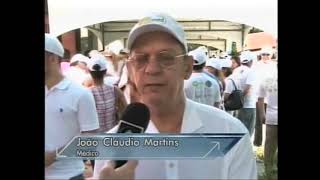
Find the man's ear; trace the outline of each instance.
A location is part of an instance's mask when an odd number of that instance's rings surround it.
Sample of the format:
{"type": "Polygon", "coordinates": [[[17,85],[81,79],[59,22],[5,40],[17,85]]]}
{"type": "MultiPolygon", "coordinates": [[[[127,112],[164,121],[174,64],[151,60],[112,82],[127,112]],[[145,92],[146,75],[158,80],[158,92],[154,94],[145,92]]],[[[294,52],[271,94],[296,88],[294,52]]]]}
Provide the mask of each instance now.
{"type": "Polygon", "coordinates": [[[184,60],[184,78],[185,80],[189,79],[190,75],[191,76],[193,68],[193,58],[194,57],[190,56],[187,55],[184,60]]]}

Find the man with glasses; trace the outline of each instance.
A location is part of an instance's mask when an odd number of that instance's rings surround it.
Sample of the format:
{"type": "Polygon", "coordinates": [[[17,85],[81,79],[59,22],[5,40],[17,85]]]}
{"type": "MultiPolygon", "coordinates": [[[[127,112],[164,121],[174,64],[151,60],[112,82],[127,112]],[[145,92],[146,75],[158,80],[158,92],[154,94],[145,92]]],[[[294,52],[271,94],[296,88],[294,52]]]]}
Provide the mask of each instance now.
{"type": "MultiPolygon", "coordinates": [[[[145,133],[245,133],[246,135],[223,157],[217,157],[211,160],[139,160],[139,162],[130,160],[124,165],[116,169],[114,167],[114,161],[97,161],[95,167],[93,179],[117,179],[121,178],[130,179],[257,179],[256,165],[248,132],[244,126],[236,119],[222,110],[187,99],[184,93],[184,80],[188,79],[192,72],[193,61],[192,57],[187,55],[187,43],[182,27],[171,17],[165,14],[153,13],[139,21],[129,33],[128,42],[128,47],[130,54],[127,63],[129,75],[139,97],[139,101],[147,105],[150,110],[150,121],[145,133]]],[[[117,132],[117,126],[108,133],[117,132]]]]}
{"type": "MultiPolygon", "coordinates": [[[[258,89],[262,81],[263,81],[276,71],[277,71],[277,67],[275,62],[271,60],[272,54],[272,49],[269,47],[266,47],[262,48],[259,54],[261,58],[262,59],[252,66],[252,68],[256,75],[256,88],[258,89]]],[[[261,146],[262,144],[262,125],[263,123],[259,116],[256,116],[256,120],[254,138],[254,142],[253,142],[255,146],[261,146]]],[[[258,100],[257,98],[256,107],[256,114],[260,114],[261,113],[259,108],[258,107],[258,100]]],[[[264,99],[265,103],[265,108],[267,104],[267,98],[264,99]]]]}

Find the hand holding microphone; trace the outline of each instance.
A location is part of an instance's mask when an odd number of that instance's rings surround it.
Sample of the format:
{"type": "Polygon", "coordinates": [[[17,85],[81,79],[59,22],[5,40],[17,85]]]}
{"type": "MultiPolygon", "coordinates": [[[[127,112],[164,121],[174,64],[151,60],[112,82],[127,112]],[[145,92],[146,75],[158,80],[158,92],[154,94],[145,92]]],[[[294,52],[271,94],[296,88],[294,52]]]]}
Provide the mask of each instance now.
{"type": "MultiPolygon", "coordinates": [[[[149,122],[150,116],[150,112],[147,106],[141,103],[131,103],[125,109],[119,123],[117,133],[141,133],[145,132],[149,122]]],[[[136,166],[137,168],[138,161],[134,160],[119,160],[113,161],[109,160],[104,166],[99,173],[99,179],[134,179],[134,174],[136,166]]]]}
{"type": "Polygon", "coordinates": [[[134,174],[136,166],[137,168],[138,162],[139,161],[134,160],[130,160],[127,162],[122,166],[118,168],[115,168],[116,165],[114,161],[108,161],[108,162],[101,170],[99,175],[99,179],[108,179],[112,180],[121,179],[134,179],[134,174]]]}
{"type": "MultiPolygon", "coordinates": [[[[117,133],[144,133],[148,125],[150,117],[150,112],[147,106],[141,103],[136,102],[128,105],[126,109],[125,109],[121,118],[120,119],[119,125],[117,133]]],[[[115,168],[117,168],[123,165],[128,161],[124,160],[118,160],[116,161],[115,162],[115,168]]]]}

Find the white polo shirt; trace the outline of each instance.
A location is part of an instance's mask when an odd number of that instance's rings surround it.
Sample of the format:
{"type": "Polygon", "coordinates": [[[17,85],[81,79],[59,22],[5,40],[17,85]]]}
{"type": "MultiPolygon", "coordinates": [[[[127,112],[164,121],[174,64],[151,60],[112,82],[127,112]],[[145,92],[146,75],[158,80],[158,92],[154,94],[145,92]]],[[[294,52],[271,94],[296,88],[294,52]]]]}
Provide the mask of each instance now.
{"type": "MultiPolygon", "coordinates": [[[[55,150],[56,148],[60,148],[68,143],[74,136],[79,135],[81,131],[88,131],[100,128],[94,100],[92,93],[79,85],[65,78],[63,80],[49,90],[45,86],[45,150],[55,150]]],[[[45,179],[68,179],[84,172],[84,165],[82,160],[58,160],[45,169],[45,179]]]]}
{"type": "MultiPolygon", "coordinates": [[[[181,130],[181,133],[247,133],[224,157],[218,157],[212,160],[140,160],[135,171],[135,179],[257,179],[257,172],[255,159],[247,129],[245,127],[240,121],[236,119],[226,112],[214,107],[198,103],[191,100],[187,99],[183,119],[181,130]]],[[[95,163],[94,174],[93,178],[97,178],[102,167],[106,165],[107,161],[97,160],[95,163]]],[[[159,133],[159,132],[151,120],[146,130],[146,133],[159,133]]],[[[110,133],[114,133],[117,131],[118,125],[108,132],[110,133]]]]}
{"type": "Polygon", "coordinates": [[[219,85],[216,80],[213,80],[212,78],[205,74],[201,72],[202,73],[196,73],[194,72],[188,80],[185,80],[184,85],[184,90],[187,97],[188,98],[194,101],[204,104],[208,105],[213,106],[215,102],[221,102],[220,88],[219,85]]]}

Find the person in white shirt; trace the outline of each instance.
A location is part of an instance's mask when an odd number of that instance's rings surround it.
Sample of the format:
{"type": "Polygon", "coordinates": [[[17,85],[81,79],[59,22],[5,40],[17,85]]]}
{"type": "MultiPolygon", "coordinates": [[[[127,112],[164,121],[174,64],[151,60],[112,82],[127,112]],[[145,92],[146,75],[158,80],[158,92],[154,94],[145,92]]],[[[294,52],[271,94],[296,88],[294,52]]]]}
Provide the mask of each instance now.
{"type": "Polygon", "coordinates": [[[278,80],[277,73],[275,70],[272,75],[261,82],[259,89],[258,96],[258,100],[259,116],[263,123],[265,122],[266,126],[266,137],[264,149],[264,156],[265,172],[268,178],[272,175],[273,165],[275,161],[275,155],[278,145],[278,80]],[[266,109],[266,114],[264,108],[264,107],[265,97],[268,103],[266,109]]]}
{"type": "MultiPolygon", "coordinates": [[[[186,98],[183,88],[184,86],[184,81],[190,77],[193,67],[193,58],[187,55],[187,43],[182,26],[176,22],[173,18],[165,14],[159,13],[153,13],[141,19],[131,30],[128,37],[128,47],[130,54],[127,63],[128,71],[130,75],[132,83],[136,86],[139,101],[147,105],[150,110],[150,121],[145,133],[245,133],[245,135],[224,157],[220,157],[210,160],[149,160],[129,161],[124,166],[114,169],[114,161],[97,161],[95,167],[93,179],[117,179],[121,178],[130,179],[240,179],[257,179],[257,173],[256,164],[248,132],[242,123],[227,113],[217,108],[195,102],[186,98]]],[[[117,126],[108,133],[117,132],[117,126]]]]}
{"type": "MultiPolygon", "coordinates": [[[[252,65],[252,68],[256,75],[256,85],[257,89],[260,85],[262,81],[263,81],[271,75],[277,72],[277,63],[271,60],[272,55],[273,53],[271,48],[269,47],[263,47],[259,53],[261,60],[258,61],[252,65]]],[[[258,118],[260,117],[256,115],[256,121],[254,138],[254,142],[253,142],[255,146],[261,146],[262,144],[262,120],[258,118]]],[[[260,109],[256,108],[256,114],[260,114],[260,109]]],[[[265,103],[265,107],[266,107],[268,98],[264,98],[265,103]]],[[[256,107],[259,107],[258,106],[258,102],[256,102],[256,107]]]]}
{"type": "Polygon", "coordinates": [[[219,75],[220,77],[221,66],[218,58],[211,58],[206,61],[206,64],[203,72],[210,77],[217,81],[219,85],[220,89],[220,94],[222,98],[223,92],[223,85],[221,81],[219,75]]]}
{"type": "Polygon", "coordinates": [[[71,58],[70,63],[70,67],[64,74],[64,76],[80,85],[83,85],[84,81],[90,76],[88,73],[87,65],[89,60],[89,58],[81,54],[76,54],[71,58]]]}
{"type": "MultiPolygon", "coordinates": [[[[237,89],[241,89],[240,87],[240,83],[238,77],[234,75],[234,74],[232,71],[232,61],[229,59],[222,59],[220,63],[221,69],[222,67],[222,72],[225,78],[224,80],[225,86],[223,97],[223,101],[226,102],[233,91],[237,89]]],[[[235,117],[236,117],[237,113],[237,110],[233,110],[235,111],[226,111],[229,113],[235,117]]]]}
{"type": "Polygon", "coordinates": [[[241,66],[240,58],[237,56],[232,56],[231,59],[232,63],[232,67],[231,68],[234,74],[235,71],[236,72],[237,72],[237,68],[241,66]]]}
{"type": "Polygon", "coordinates": [[[124,59],[125,59],[123,55],[120,54],[120,53],[122,49],[119,49],[119,47],[115,48],[110,48],[106,50],[103,52],[101,53],[106,57],[107,63],[107,67],[109,70],[108,74],[119,79],[121,71],[124,65],[125,61],[124,59]]]}
{"type": "Polygon", "coordinates": [[[99,123],[96,110],[93,96],[90,92],[79,85],[71,81],[63,76],[60,69],[61,57],[63,57],[64,51],[63,47],[59,41],[55,36],[49,34],[45,34],[45,179],[79,179],[83,178],[84,164],[82,160],[74,160],[66,159],[56,160],[56,151],[57,149],[61,150],[65,145],[71,141],[73,137],[82,133],[95,133],[99,127],[99,123]]]}
{"type": "Polygon", "coordinates": [[[203,70],[207,59],[207,57],[203,50],[199,49],[195,49],[195,50],[189,52],[189,56],[193,56],[193,73],[192,73],[190,78],[184,82],[184,88],[187,98],[200,103],[212,106],[219,108],[221,100],[220,89],[219,85],[217,81],[209,77],[205,74],[203,70]]]}
{"type": "Polygon", "coordinates": [[[219,87],[220,95],[221,99],[220,104],[220,109],[224,110],[223,97],[223,93],[224,89],[223,88],[223,84],[220,79],[221,79],[220,75],[221,71],[221,66],[218,58],[211,58],[206,61],[206,64],[203,72],[218,83],[219,87]]]}
{"type": "Polygon", "coordinates": [[[243,51],[240,56],[241,66],[239,66],[236,74],[234,75],[238,77],[240,83],[240,87],[243,92],[244,99],[243,108],[239,109],[238,118],[242,123],[246,126],[250,133],[251,136],[252,134],[255,126],[256,112],[256,89],[255,85],[256,81],[256,76],[254,72],[251,68],[253,60],[257,57],[252,53],[248,51],[243,51]]]}

